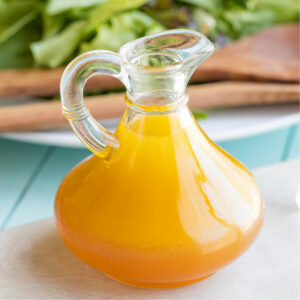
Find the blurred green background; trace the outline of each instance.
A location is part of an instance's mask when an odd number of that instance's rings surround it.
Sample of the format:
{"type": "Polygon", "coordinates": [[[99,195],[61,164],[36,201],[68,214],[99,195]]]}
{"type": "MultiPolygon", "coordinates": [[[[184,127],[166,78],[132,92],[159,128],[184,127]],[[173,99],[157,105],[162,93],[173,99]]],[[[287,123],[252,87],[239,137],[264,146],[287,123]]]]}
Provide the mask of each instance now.
{"type": "Polygon", "coordinates": [[[223,45],[231,41],[248,35],[266,27],[276,24],[290,22],[297,22],[299,18],[299,0],[162,0],[158,1],[132,0],[0,0],[0,68],[16,68],[40,66],[53,68],[67,63],[75,56],[82,52],[95,49],[102,49],[116,51],[125,43],[140,37],[167,29],[174,28],[187,28],[199,31],[208,36],[218,45],[223,45]]]}

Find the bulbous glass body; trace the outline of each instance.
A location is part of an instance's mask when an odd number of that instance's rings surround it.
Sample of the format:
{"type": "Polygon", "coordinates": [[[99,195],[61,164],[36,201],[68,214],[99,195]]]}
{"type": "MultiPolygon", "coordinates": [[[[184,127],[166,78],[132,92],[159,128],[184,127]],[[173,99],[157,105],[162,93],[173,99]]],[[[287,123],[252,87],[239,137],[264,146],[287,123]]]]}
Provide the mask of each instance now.
{"type": "Polygon", "coordinates": [[[64,179],[57,193],[55,205],[55,213],[58,232],[67,246],[82,260],[111,277],[125,283],[142,287],[163,288],[175,287],[190,284],[212,274],[242,254],[251,244],[258,233],[262,223],[263,213],[263,204],[260,193],[250,172],[240,163],[212,142],[201,129],[184,103],[172,110],[157,114],[152,114],[151,106],[146,107],[148,111],[138,112],[132,107],[127,109],[114,135],[119,141],[119,147],[107,146],[101,155],[93,155],[76,166],[64,179]]]}

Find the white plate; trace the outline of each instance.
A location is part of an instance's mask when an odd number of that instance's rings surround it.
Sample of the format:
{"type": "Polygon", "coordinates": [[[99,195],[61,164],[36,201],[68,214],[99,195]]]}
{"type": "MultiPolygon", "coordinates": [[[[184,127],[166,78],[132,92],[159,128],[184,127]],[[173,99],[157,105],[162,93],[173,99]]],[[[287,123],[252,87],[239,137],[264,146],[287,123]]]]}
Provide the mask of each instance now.
{"type": "MultiPolygon", "coordinates": [[[[279,105],[252,107],[234,108],[227,109],[209,110],[207,119],[199,122],[201,126],[212,140],[217,142],[241,138],[263,133],[292,125],[298,123],[300,120],[299,108],[298,104],[288,104],[284,105],[279,105]]],[[[62,130],[60,131],[46,131],[19,133],[2,134],[5,137],[17,140],[42,144],[69,147],[84,147],[71,130],[62,130]]],[[[102,122],[105,127],[113,131],[118,124],[119,120],[106,120],[102,122]]]]}

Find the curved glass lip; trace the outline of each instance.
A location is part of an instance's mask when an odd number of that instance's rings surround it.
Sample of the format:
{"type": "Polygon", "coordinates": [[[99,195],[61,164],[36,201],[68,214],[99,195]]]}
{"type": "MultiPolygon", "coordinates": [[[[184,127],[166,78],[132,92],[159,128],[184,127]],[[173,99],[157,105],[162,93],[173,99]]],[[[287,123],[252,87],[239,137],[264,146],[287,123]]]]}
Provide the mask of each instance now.
{"type": "MultiPolygon", "coordinates": [[[[204,35],[199,32],[193,30],[185,29],[174,29],[160,32],[155,34],[143,37],[127,43],[120,48],[119,53],[123,64],[140,71],[149,72],[157,72],[174,71],[179,69],[186,63],[196,57],[202,55],[211,55],[214,50],[214,46],[212,42],[204,35]],[[171,34],[190,34],[198,37],[200,42],[198,44],[198,49],[192,53],[189,53],[189,51],[182,50],[178,50],[171,48],[166,47],[162,49],[154,49],[153,52],[168,53],[172,55],[175,55],[180,58],[177,62],[170,64],[162,66],[146,66],[141,64],[131,63],[132,56],[131,54],[138,51],[139,47],[141,48],[146,42],[161,36],[166,36],[171,34]],[[185,58],[182,54],[187,54],[185,58]]],[[[148,53],[146,51],[140,53],[148,53]]],[[[149,51],[150,54],[152,51],[149,51]]]]}

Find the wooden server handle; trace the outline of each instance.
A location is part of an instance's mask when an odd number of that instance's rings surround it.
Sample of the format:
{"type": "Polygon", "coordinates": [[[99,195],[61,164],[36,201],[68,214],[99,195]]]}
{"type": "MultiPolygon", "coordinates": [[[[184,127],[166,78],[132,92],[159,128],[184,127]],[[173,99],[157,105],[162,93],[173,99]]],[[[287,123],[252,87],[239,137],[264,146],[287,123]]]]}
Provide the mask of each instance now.
{"type": "MultiPolygon", "coordinates": [[[[299,88],[298,84],[287,83],[283,84],[269,83],[241,82],[221,82],[219,83],[196,85],[188,87],[188,92],[190,96],[189,105],[192,109],[205,109],[209,108],[253,105],[278,103],[295,102],[299,101],[299,88]]],[[[24,131],[33,130],[54,129],[63,127],[67,125],[67,121],[63,115],[60,102],[56,101],[46,101],[21,105],[17,105],[4,107],[0,107],[0,132],[24,131]]],[[[86,98],[86,103],[93,116],[99,120],[120,117],[123,113],[126,107],[122,93],[90,97],[86,98]]]]}

